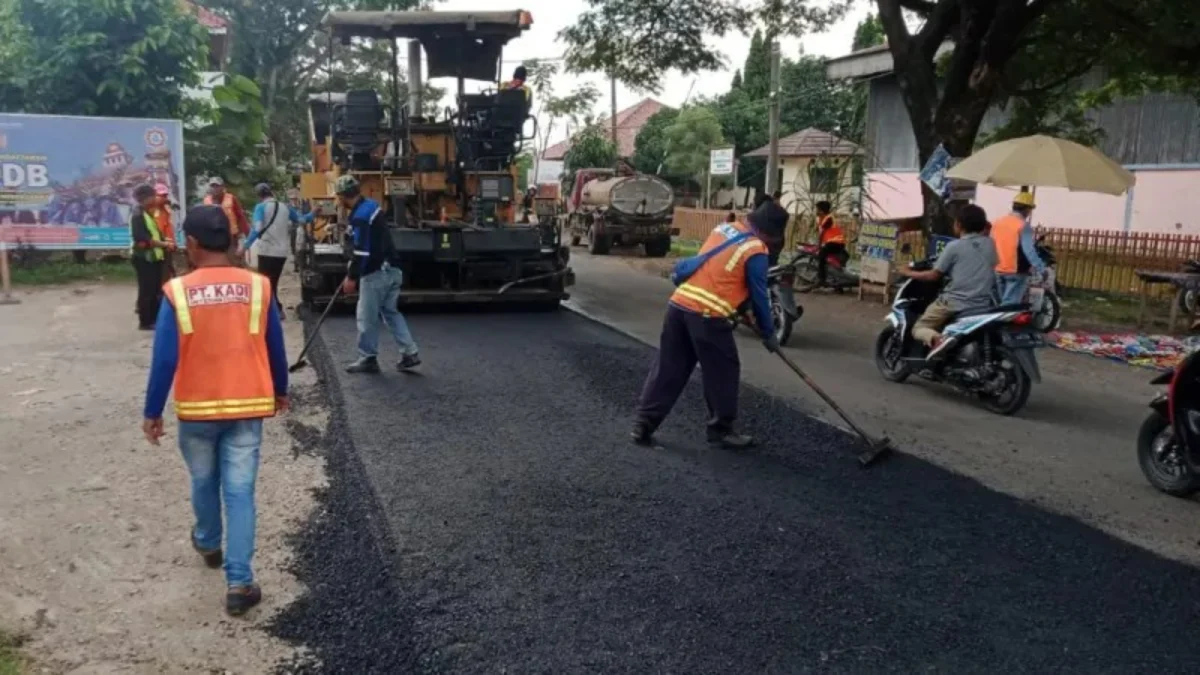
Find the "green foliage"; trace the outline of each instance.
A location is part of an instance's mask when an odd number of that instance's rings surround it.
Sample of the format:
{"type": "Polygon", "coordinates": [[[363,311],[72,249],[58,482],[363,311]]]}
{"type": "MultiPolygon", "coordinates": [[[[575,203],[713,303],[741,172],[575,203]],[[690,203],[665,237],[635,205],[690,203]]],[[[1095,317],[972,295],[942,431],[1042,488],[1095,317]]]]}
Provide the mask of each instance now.
{"type": "Polygon", "coordinates": [[[665,164],[670,173],[679,176],[698,177],[704,175],[709,164],[710,150],[726,145],[719,119],[712,109],[706,106],[696,106],[687,108],[680,112],[677,118],[665,131],[666,153],[665,164]]]}
{"type": "Polygon", "coordinates": [[[264,109],[259,88],[255,82],[241,75],[227,76],[227,82],[214,88],[212,94],[216,105],[199,112],[200,125],[185,130],[187,175],[194,178],[220,176],[245,202],[254,183],[267,177],[273,170],[261,151],[265,138],[264,109]]]}
{"type": "Polygon", "coordinates": [[[571,141],[571,145],[564,158],[564,170],[567,175],[573,175],[578,169],[589,168],[611,168],[616,164],[618,157],[618,150],[606,130],[597,125],[589,125],[582,131],[574,136],[571,141]]]}
{"type": "Polygon", "coordinates": [[[743,68],[743,75],[742,88],[749,97],[753,99],[765,98],[769,92],[770,80],[770,49],[764,39],[761,31],[756,29],[751,38],[750,45],[743,68]]]}
{"type": "Polygon", "coordinates": [[[668,142],[666,136],[666,130],[679,118],[679,111],[672,109],[663,109],[649,118],[644,126],[640,129],[635,141],[635,150],[630,162],[637,172],[653,174],[662,174],[661,169],[665,169],[668,142]]]}
{"type": "Polygon", "coordinates": [[[886,38],[882,23],[877,13],[871,13],[857,24],[851,48],[852,52],[885,44],[886,38]]]}
{"type": "Polygon", "coordinates": [[[529,186],[529,173],[532,168],[534,163],[534,159],[532,155],[528,153],[523,153],[516,158],[517,184],[518,190],[523,193],[529,186]]]}
{"type": "Polygon", "coordinates": [[[34,113],[126,117],[179,118],[183,113],[185,100],[182,88],[199,84],[198,74],[206,52],[207,34],[176,0],[124,0],[120,2],[91,0],[0,0],[0,90],[7,110],[34,113]]]}

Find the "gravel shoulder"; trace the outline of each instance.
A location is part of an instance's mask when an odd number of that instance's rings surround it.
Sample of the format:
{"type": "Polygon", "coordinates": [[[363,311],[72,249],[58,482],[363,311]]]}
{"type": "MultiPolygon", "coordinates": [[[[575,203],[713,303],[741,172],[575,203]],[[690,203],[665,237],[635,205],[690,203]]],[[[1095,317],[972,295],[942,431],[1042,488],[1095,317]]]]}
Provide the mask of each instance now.
{"type": "MultiPolygon", "coordinates": [[[[0,537],[0,631],[27,637],[24,650],[39,673],[267,672],[273,663],[295,657],[297,648],[262,631],[277,613],[300,596],[304,589],[290,570],[296,560],[286,538],[308,520],[326,483],[322,458],[312,453],[298,453],[284,420],[267,422],[258,485],[258,550],[254,564],[266,596],[263,606],[244,620],[230,620],[223,612],[223,581],[220,572],[205,569],[187,543],[191,519],[188,476],[175,444],[174,420],[169,418],[163,447],[153,449],[140,435],[141,406],[150,354],[150,337],[135,330],[132,287],[111,285],[79,285],[18,293],[22,304],[0,308],[0,537]]],[[[329,414],[316,392],[316,375],[311,370],[294,376],[294,394],[303,402],[285,419],[287,424],[322,429],[329,414]]],[[[285,323],[290,351],[298,351],[302,338],[300,322],[285,323]]],[[[285,283],[285,302],[294,294],[285,283]]]]}

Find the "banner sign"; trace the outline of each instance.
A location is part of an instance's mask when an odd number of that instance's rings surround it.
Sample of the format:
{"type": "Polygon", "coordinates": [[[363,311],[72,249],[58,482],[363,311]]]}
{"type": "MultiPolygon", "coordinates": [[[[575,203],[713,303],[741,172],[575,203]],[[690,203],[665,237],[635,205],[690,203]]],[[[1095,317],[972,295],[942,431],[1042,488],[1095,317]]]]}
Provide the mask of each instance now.
{"type": "Polygon", "coordinates": [[[948,243],[956,240],[956,237],[943,235],[933,235],[931,249],[933,252],[933,257],[935,258],[939,257],[948,243]]]}
{"type": "MultiPolygon", "coordinates": [[[[179,120],[165,120],[0,114],[0,241],[42,249],[122,249],[130,247],[129,223],[133,189],[141,183],[167,185],[174,205],[185,204],[185,186],[182,126],[179,120]]],[[[181,237],[181,211],[175,210],[176,235],[181,237]]]]}
{"type": "Polygon", "coordinates": [[[895,223],[866,222],[861,225],[858,237],[858,247],[863,258],[893,261],[895,254],[897,241],[898,227],[895,223]]]}
{"type": "Polygon", "coordinates": [[[732,175],[734,172],[734,148],[720,148],[710,150],[710,175],[715,176],[732,175]]]}

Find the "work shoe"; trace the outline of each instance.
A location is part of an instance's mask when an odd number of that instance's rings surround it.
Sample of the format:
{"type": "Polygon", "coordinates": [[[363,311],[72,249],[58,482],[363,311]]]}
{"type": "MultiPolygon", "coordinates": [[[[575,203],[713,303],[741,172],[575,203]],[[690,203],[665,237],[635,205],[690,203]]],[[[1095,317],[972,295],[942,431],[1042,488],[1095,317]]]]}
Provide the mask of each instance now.
{"type": "Polygon", "coordinates": [[[732,432],[717,432],[709,431],[707,435],[707,440],[710,446],[733,450],[745,449],[754,446],[754,439],[749,436],[732,432]]]}
{"type": "Polygon", "coordinates": [[[204,549],[198,544],[193,530],[190,537],[194,549],[201,557],[208,568],[213,569],[219,569],[223,563],[223,553],[220,548],[214,549],[204,549]]]}
{"type": "Polygon", "coordinates": [[[381,372],[381,370],[376,357],[363,357],[346,367],[346,372],[354,374],[361,373],[366,373],[373,374],[381,372]]]}
{"type": "Polygon", "coordinates": [[[631,432],[631,439],[634,444],[645,447],[654,447],[653,434],[655,429],[648,423],[639,421],[635,423],[631,432]]]}
{"type": "Polygon", "coordinates": [[[261,602],[262,594],[260,587],[256,584],[245,586],[233,586],[228,588],[226,598],[226,612],[232,616],[241,616],[261,602]]]}
{"type": "Polygon", "coordinates": [[[410,371],[418,368],[421,364],[421,360],[418,354],[405,354],[397,365],[397,370],[402,371],[410,371]]]}

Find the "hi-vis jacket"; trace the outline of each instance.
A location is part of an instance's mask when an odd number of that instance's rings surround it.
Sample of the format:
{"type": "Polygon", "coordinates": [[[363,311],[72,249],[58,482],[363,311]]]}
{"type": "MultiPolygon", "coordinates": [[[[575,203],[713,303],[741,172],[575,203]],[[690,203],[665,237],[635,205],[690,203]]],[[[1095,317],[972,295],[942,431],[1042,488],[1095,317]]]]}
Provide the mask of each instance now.
{"type": "Polygon", "coordinates": [[[260,274],[236,267],[204,267],[172,280],[164,286],[165,299],[174,309],[179,336],[178,359],[174,381],[176,411],[180,420],[203,421],[263,418],[275,415],[276,394],[266,337],[272,295],[269,280],[260,274]]]}
{"type": "Polygon", "coordinates": [[[819,224],[819,244],[822,245],[833,243],[838,243],[845,244],[845,237],[843,231],[834,221],[832,214],[823,217],[819,224]]]}
{"type": "MultiPolygon", "coordinates": [[[[751,290],[747,280],[746,266],[752,257],[767,254],[767,247],[757,236],[751,236],[739,245],[730,246],[705,262],[688,280],[677,288],[670,299],[671,303],[681,308],[709,317],[733,318],[738,315],[740,306],[750,298],[751,290]]],[[[750,231],[747,225],[740,223],[723,223],[714,229],[703,244],[700,254],[718,247],[724,242],[750,231]]]]}

